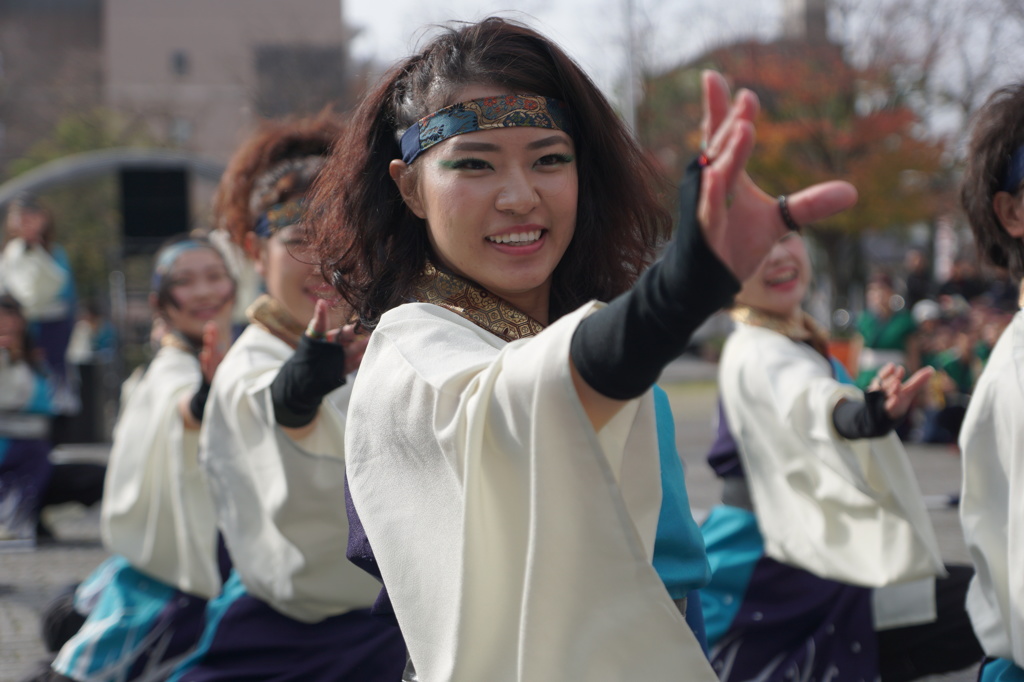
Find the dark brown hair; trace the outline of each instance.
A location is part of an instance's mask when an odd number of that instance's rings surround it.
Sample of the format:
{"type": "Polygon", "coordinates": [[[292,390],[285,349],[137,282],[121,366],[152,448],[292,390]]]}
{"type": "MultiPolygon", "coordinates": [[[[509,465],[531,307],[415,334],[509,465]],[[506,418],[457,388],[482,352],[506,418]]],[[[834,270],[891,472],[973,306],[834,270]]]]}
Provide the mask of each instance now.
{"type": "MultiPolygon", "coordinates": [[[[995,266],[1006,268],[1016,277],[1024,276],[1024,243],[1007,233],[993,208],[993,198],[1000,189],[1011,157],[1024,143],[1024,82],[1001,88],[992,94],[973,118],[961,193],[961,200],[977,244],[979,253],[995,266]]],[[[1018,188],[1013,194],[1019,198],[1024,190],[1018,188]]]]}
{"type": "Polygon", "coordinates": [[[579,195],[575,236],[554,272],[550,306],[552,320],[591,299],[607,300],[627,290],[671,229],[671,218],[656,200],[660,179],[606,99],[575,62],[550,41],[530,28],[495,16],[476,23],[447,27],[422,50],[399,64],[366,96],[316,184],[313,201],[318,223],[317,250],[325,276],[358,313],[363,324],[372,328],[384,312],[406,301],[431,252],[424,222],[407,208],[388,170],[391,160],[401,158],[399,136],[418,119],[453,102],[460,90],[471,84],[495,85],[512,93],[533,94],[560,99],[568,105],[579,178],[579,195]]]}
{"type": "Polygon", "coordinates": [[[0,308],[20,319],[22,327],[20,338],[21,347],[10,352],[11,361],[25,361],[33,372],[40,375],[45,375],[44,362],[39,351],[34,347],[34,343],[29,325],[26,319],[20,302],[13,296],[9,294],[0,294],[0,308]]]}
{"type": "Polygon", "coordinates": [[[325,157],[343,130],[341,123],[331,112],[325,111],[315,117],[295,120],[267,121],[236,150],[223,174],[214,199],[214,212],[216,216],[216,227],[227,230],[236,244],[243,245],[246,234],[254,227],[259,210],[288,199],[292,195],[306,190],[305,185],[298,191],[293,178],[282,177],[269,188],[274,195],[261,202],[253,202],[253,192],[261,178],[282,164],[307,157],[318,156],[325,157]]]}

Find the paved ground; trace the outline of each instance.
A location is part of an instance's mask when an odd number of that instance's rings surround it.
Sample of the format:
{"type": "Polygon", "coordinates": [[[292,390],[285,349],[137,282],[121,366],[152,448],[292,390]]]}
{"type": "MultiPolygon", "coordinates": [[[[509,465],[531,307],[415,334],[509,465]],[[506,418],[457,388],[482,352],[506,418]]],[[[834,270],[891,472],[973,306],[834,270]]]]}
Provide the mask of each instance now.
{"type": "MultiPolygon", "coordinates": [[[[53,515],[50,520],[60,539],[59,543],[25,552],[0,553],[0,682],[16,682],[44,653],[39,637],[39,613],[51,597],[60,589],[87,576],[107,555],[99,541],[97,512],[68,507],[53,515]]],[[[715,503],[719,495],[719,485],[702,459],[714,436],[711,427],[716,391],[713,382],[713,368],[698,362],[682,362],[671,367],[663,378],[676,414],[678,442],[686,467],[690,499],[698,515],[715,503]]],[[[924,493],[934,503],[931,515],[938,534],[944,557],[948,561],[963,562],[967,560],[955,510],[942,506],[941,501],[959,486],[959,458],[950,447],[911,446],[909,450],[924,493]]],[[[63,455],[99,459],[105,455],[105,448],[96,446],[65,451],[63,455]]],[[[940,678],[944,682],[968,682],[974,679],[973,670],[940,678]]]]}

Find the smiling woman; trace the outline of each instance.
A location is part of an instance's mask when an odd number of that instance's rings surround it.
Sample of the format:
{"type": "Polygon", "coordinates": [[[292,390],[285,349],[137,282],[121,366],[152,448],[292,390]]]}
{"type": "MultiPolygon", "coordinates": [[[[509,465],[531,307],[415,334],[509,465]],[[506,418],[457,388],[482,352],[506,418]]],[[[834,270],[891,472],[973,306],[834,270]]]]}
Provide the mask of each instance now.
{"type": "Polygon", "coordinates": [[[198,440],[210,381],[224,352],[220,341],[226,338],[236,288],[220,253],[205,238],[183,235],[168,242],[156,253],[149,300],[164,332],[158,335],[159,348],[125,403],[115,429],[106,476],[100,527],[104,545],[113,554],[77,589],[76,608],[89,616],[82,628],[64,645],[52,666],[59,674],[80,682],[97,682],[110,679],[165,678],[198,641],[206,600],[218,593],[221,583],[216,561],[216,529],[210,497],[199,467],[198,440]]]}
{"type": "MultiPolygon", "coordinates": [[[[687,595],[707,581],[707,560],[689,507],[665,395],[653,385],[663,367],[682,352],[692,331],[730,297],[786,228],[776,204],[744,175],[758,103],[750,92],[731,99],[721,76],[705,74],[707,156],[692,166],[682,192],[682,224],[664,259],[639,277],[672,225],[657,199],[660,181],[607,100],[558,46],[526,27],[493,18],[444,30],[418,53],[400,63],[365,99],[318,182],[319,250],[325,273],[373,332],[351,399],[344,447],[355,522],[349,547],[355,559],[381,575],[411,656],[405,678],[429,681],[511,680],[715,680],[700,646],[699,604],[687,595]]],[[[832,184],[794,195],[790,206],[795,219],[812,220],[851,205],[856,193],[846,184],[832,184]]]]}
{"type": "Polygon", "coordinates": [[[854,386],[845,372],[828,354],[826,333],[801,307],[811,279],[811,265],[802,236],[792,232],[778,241],[737,295],[731,313],[737,327],[726,342],[719,367],[721,405],[718,438],[707,459],[723,480],[723,503],[712,510],[701,528],[712,568],[712,581],[701,591],[712,661],[723,680],[831,679],[840,682],[874,679],[896,682],[958,669],[976,662],[981,654],[963,607],[969,568],[951,566],[945,578],[935,536],[905,450],[892,430],[931,375],[930,367],[903,381],[903,368],[885,366],[867,395],[854,386]]]}

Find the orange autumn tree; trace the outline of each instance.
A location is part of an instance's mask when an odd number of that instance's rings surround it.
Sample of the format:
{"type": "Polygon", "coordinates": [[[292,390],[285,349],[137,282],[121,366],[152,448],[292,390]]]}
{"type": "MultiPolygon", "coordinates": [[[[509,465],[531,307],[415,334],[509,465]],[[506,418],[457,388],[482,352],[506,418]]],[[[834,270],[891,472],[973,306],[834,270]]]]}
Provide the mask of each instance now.
{"type": "Polygon", "coordinates": [[[819,265],[819,275],[831,279],[834,307],[848,306],[847,295],[853,282],[862,281],[864,272],[859,241],[862,231],[904,227],[919,222],[929,222],[955,202],[943,172],[943,145],[923,137],[921,120],[907,103],[912,93],[903,91],[894,72],[880,67],[856,68],[847,63],[836,45],[783,41],[770,44],[748,42],[717,49],[694,63],[645,80],[645,98],[637,113],[639,139],[672,180],[677,180],[699,146],[700,102],[700,71],[711,67],[724,73],[734,88],[745,87],[757,93],[763,109],[757,124],[757,146],[748,168],[755,181],[771,194],[783,194],[827,179],[847,179],[859,189],[861,199],[854,209],[804,229],[829,261],[819,265]],[[679,139],[680,129],[692,131],[688,139],[679,139]]]}

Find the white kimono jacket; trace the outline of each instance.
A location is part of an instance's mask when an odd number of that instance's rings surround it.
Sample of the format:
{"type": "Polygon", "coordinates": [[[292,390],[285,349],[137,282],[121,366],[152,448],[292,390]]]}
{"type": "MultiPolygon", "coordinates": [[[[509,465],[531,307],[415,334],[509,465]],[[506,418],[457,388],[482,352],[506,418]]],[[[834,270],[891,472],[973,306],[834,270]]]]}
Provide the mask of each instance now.
{"type": "Polygon", "coordinates": [[[348,525],[344,495],[345,466],[343,452],[345,411],[351,383],[326,396],[312,432],[300,441],[292,440],[275,421],[269,386],[294,350],[288,344],[255,324],[248,327],[230,349],[217,371],[206,406],[202,436],[203,465],[209,475],[218,521],[235,568],[248,592],[287,616],[305,622],[317,622],[325,618],[372,605],[381,587],[378,581],[346,560],[348,525]]]}
{"type": "Polygon", "coordinates": [[[114,440],[107,469],[101,513],[101,536],[109,550],[124,557],[137,569],[185,592],[206,598],[217,595],[221,585],[216,559],[216,531],[210,494],[198,461],[199,432],[186,429],[177,408],[181,399],[194,393],[202,381],[199,363],[193,355],[176,347],[164,345],[153,359],[123,410],[114,433],[114,440]]]}
{"type": "Polygon", "coordinates": [[[967,608],[975,632],[987,656],[1010,659],[1018,666],[1024,666],[1024,512],[1024,312],[1018,312],[997,343],[973,393],[961,430],[959,442],[963,458],[963,484],[960,515],[966,542],[976,572],[968,591],[967,608]]]}
{"type": "MultiPolygon", "coordinates": [[[[741,456],[767,555],[825,578],[873,588],[945,574],[935,535],[906,453],[895,433],[876,439],[846,440],[835,431],[831,417],[840,399],[864,400],[861,390],[834,380],[829,362],[812,348],[768,328],[739,323],[723,349],[719,372],[722,404],[741,456]]],[[[934,618],[934,599],[926,599],[916,623],[934,618]]],[[[922,597],[934,596],[929,584],[914,592],[922,597]]]]}
{"type": "Polygon", "coordinates": [[[60,296],[72,274],[42,247],[30,247],[21,237],[9,240],[0,257],[0,292],[8,293],[16,298],[23,307],[26,318],[30,320],[46,320],[60,318],[69,314],[68,302],[60,296]]]}
{"type": "Polygon", "coordinates": [[[417,673],[424,682],[515,682],[716,680],[711,668],[651,563],[662,492],[651,394],[631,402],[599,433],[594,432],[572,385],[568,344],[579,321],[596,308],[591,304],[561,319],[536,336],[509,343],[446,309],[426,303],[409,303],[385,313],[372,336],[351,400],[346,443],[350,491],[377,559],[417,673]]]}

